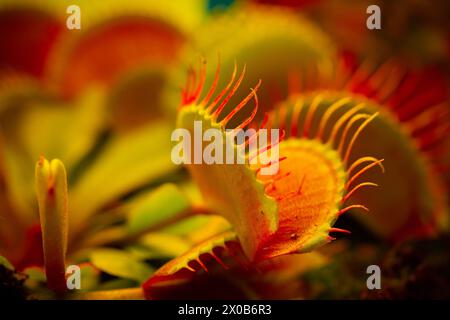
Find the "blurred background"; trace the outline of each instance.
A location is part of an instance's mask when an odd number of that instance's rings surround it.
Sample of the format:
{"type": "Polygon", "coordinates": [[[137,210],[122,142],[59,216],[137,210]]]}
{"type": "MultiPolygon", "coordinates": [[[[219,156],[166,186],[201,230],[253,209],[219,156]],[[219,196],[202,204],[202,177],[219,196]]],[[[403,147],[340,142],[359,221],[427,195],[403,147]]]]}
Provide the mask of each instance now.
{"type": "MultiPolygon", "coordinates": [[[[198,283],[199,295],[207,298],[390,299],[450,298],[450,248],[448,200],[450,153],[448,96],[450,75],[450,5],[449,1],[401,0],[275,0],[89,1],[49,0],[45,1],[1,0],[0,8],[0,255],[7,259],[9,267],[0,270],[3,285],[0,296],[24,298],[52,298],[45,286],[41,235],[34,183],[34,166],[40,156],[61,159],[67,170],[69,190],[69,239],[68,260],[81,266],[85,292],[135,287],[141,284],[166,262],[179,256],[202,241],[231,227],[222,217],[191,214],[203,199],[186,171],[171,162],[171,136],[188,71],[197,68],[201,57],[207,61],[206,84],[212,83],[218,62],[222,68],[218,88],[226,85],[235,64],[248,67],[241,88],[246,91],[262,79],[263,83],[258,93],[261,109],[256,118],[260,122],[265,111],[272,111],[292,94],[310,98],[319,92],[349,96],[355,104],[362,99],[370,100],[370,108],[385,113],[355,146],[355,157],[370,154],[385,159],[386,174],[370,176],[380,187],[355,196],[355,201],[369,205],[370,214],[353,211],[338,220],[337,227],[349,229],[352,233],[312,253],[282,260],[255,278],[241,272],[219,273],[198,283]],[[382,272],[382,290],[367,290],[368,265],[380,265],[382,272]],[[368,30],[366,7],[374,4],[381,8],[381,29],[368,30]],[[71,5],[79,5],[81,29],[69,30],[66,23],[71,14],[65,11],[71,5]]],[[[185,297],[175,287],[160,298],[185,297]]],[[[230,108],[242,99],[243,93],[230,99],[230,108]]]]}

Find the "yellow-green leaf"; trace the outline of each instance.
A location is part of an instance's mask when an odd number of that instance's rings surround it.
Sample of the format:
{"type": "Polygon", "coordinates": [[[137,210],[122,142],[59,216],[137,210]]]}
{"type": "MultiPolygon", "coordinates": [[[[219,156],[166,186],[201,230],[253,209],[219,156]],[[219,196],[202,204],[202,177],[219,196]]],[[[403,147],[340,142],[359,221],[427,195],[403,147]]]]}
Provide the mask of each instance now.
{"type": "Polygon", "coordinates": [[[168,221],[172,220],[186,212],[190,206],[188,199],[184,195],[174,184],[164,184],[151,192],[132,207],[127,222],[127,229],[130,234],[136,234],[168,221]]]}
{"type": "Polygon", "coordinates": [[[139,239],[139,243],[146,247],[147,251],[151,253],[153,258],[173,258],[178,256],[186,252],[192,245],[190,241],[184,238],[178,236],[154,232],[156,233],[149,233],[143,236],[139,239]]]}
{"type": "Polygon", "coordinates": [[[91,263],[99,269],[107,273],[118,277],[137,281],[138,283],[145,281],[153,272],[152,268],[146,264],[137,260],[134,256],[125,251],[114,249],[104,248],[91,251],[91,263]]]}

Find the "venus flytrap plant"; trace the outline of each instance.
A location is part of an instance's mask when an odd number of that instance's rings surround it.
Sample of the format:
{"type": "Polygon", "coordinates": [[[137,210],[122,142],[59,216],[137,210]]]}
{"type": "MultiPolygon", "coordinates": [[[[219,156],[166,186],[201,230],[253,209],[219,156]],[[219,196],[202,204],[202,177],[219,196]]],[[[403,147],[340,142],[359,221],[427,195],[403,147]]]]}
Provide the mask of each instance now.
{"type": "MultiPolygon", "coordinates": [[[[172,184],[166,184],[150,193],[150,196],[137,199],[137,206],[133,205],[125,210],[130,212],[130,218],[122,231],[111,238],[109,232],[98,231],[96,239],[85,233],[78,251],[68,252],[67,260],[78,265],[81,271],[81,291],[68,292],[66,281],[66,256],[69,235],[68,202],[67,181],[65,168],[61,161],[57,159],[50,162],[41,157],[36,166],[36,192],[38,200],[44,251],[44,268],[47,279],[43,278],[39,268],[25,270],[35,280],[46,283],[47,287],[61,298],[76,299],[138,299],[143,297],[143,289],[135,285],[141,283],[153,273],[153,269],[144,261],[138,258],[139,252],[131,250],[132,246],[151,246],[159,241],[170,241],[172,246],[157,245],[154,250],[148,249],[143,251],[144,254],[150,252],[157,256],[158,252],[163,257],[167,254],[179,253],[189,248],[189,241],[181,238],[173,238],[163,233],[149,232],[152,228],[158,230],[176,223],[186,217],[191,205],[185,196],[172,184]],[[118,278],[117,284],[118,288],[109,288],[98,283],[100,271],[118,278]],[[172,207],[162,208],[161,204],[167,201],[182,202],[172,207]],[[101,246],[120,243],[125,248],[115,249],[101,246]],[[161,214],[163,209],[167,211],[161,217],[154,214],[161,214]],[[174,239],[180,241],[174,243],[174,239]],[[87,253],[87,257],[82,256],[87,253]]],[[[44,289],[31,289],[39,298],[47,298],[43,295],[44,289]]],[[[50,292],[48,297],[53,297],[50,292]]]]}
{"type": "MultiPolygon", "coordinates": [[[[308,113],[303,126],[303,130],[299,130],[297,126],[298,118],[294,116],[299,110],[293,110],[293,117],[289,120],[280,118],[279,127],[290,127],[288,137],[280,145],[280,154],[287,159],[280,164],[280,172],[277,176],[270,178],[263,176],[257,176],[260,180],[266,182],[266,193],[277,200],[279,208],[279,226],[276,234],[265,242],[261,244],[260,259],[265,259],[285,254],[307,252],[335,239],[329,233],[350,233],[349,231],[332,227],[339,216],[351,209],[356,207],[368,210],[364,205],[356,204],[341,208],[347,199],[360,187],[371,185],[376,185],[370,182],[365,182],[351,188],[353,181],[359,177],[367,170],[377,165],[381,166],[382,160],[378,160],[371,157],[362,157],[351,163],[349,161],[349,155],[356,140],[361,131],[376,117],[378,113],[372,114],[357,113],[350,117],[343,117],[332,126],[332,133],[329,137],[325,137],[321,129],[329,126],[326,115],[320,117],[321,125],[318,131],[311,136],[309,132],[315,108],[311,108],[308,113]],[[358,166],[366,162],[370,163],[356,171],[358,166]],[[339,138],[336,134],[340,129],[344,129],[342,134],[339,138]],[[354,133],[349,133],[353,126],[357,126],[354,133]]],[[[301,108],[301,104],[297,103],[295,108],[301,108]]]]}
{"type": "MultiPolygon", "coordinates": [[[[353,196],[346,199],[349,204],[366,203],[371,209],[372,214],[355,216],[372,229],[378,235],[392,241],[397,241],[414,234],[418,236],[430,235],[445,227],[447,222],[445,199],[439,182],[427,160],[416,149],[407,132],[398,127],[395,120],[390,114],[384,111],[382,106],[373,101],[350,93],[340,92],[319,91],[292,96],[274,111],[281,117],[289,117],[289,110],[294,109],[293,105],[299,101],[309,108],[314,104],[314,99],[320,94],[323,99],[317,107],[318,111],[335,119],[355,110],[363,112],[380,112],[379,116],[375,119],[373,125],[362,133],[359,140],[355,142],[352,159],[369,154],[376,156],[384,156],[388,173],[384,175],[375,175],[373,171],[366,173],[370,180],[385,187],[378,191],[352,192],[353,196]],[[381,139],[385,142],[381,144],[373,143],[377,139],[381,139]],[[382,199],[397,199],[390,201],[382,201],[382,199]],[[418,193],[414,198],[410,195],[418,193]],[[408,159],[407,163],[401,160],[408,159]]],[[[358,181],[354,179],[348,183],[356,187],[358,181]]],[[[359,187],[372,186],[366,184],[359,187]]]]}
{"type": "Polygon", "coordinates": [[[370,171],[368,175],[371,180],[385,186],[376,192],[372,191],[355,194],[348,202],[353,203],[364,202],[370,207],[373,215],[357,215],[358,219],[370,228],[376,235],[388,240],[397,242],[409,237],[431,236],[449,228],[447,197],[448,189],[441,180],[442,173],[447,171],[442,154],[446,149],[445,141],[450,129],[450,121],[448,109],[449,97],[442,74],[433,68],[413,70],[406,68],[400,61],[390,60],[380,64],[367,59],[358,65],[346,54],[336,63],[334,77],[319,78],[320,86],[313,84],[291,85],[292,96],[283,103],[286,109],[298,99],[302,99],[306,105],[310,105],[319,92],[323,98],[318,108],[322,112],[342,99],[349,100],[338,110],[334,110],[335,117],[359,105],[362,112],[376,112],[380,113],[372,126],[365,131],[355,145],[354,157],[369,154],[373,156],[385,158],[388,175],[374,176],[370,171]],[[383,141],[383,143],[374,143],[374,141],[383,141]]]}
{"type": "MultiPolygon", "coordinates": [[[[244,250],[248,256],[252,257],[255,253],[257,243],[265,236],[274,232],[277,226],[276,205],[274,200],[264,195],[264,186],[254,178],[254,172],[248,165],[249,159],[245,158],[245,165],[209,164],[190,164],[188,168],[203,194],[207,204],[217,212],[227,218],[235,227],[241,239],[244,250]],[[217,184],[221,185],[221,191],[217,190],[217,184]]],[[[243,128],[252,121],[258,107],[255,89],[231,112],[222,119],[218,120],[222,110],[238,88],[245,72],[245,68],[234,84],[237,71],[236,65],[230,81],[211,103],[208,101],[212,98],[219,75],[219,67],[213,85],[202,101],[199,100],[205,77],[205,69],[201,70],[199,83],[196,87],[192,80],[195,80],[194,74],[190,74],[188,79],[187,90],[183,95],[183,102],[177,120],[177,126],[193,132],[194,121],[200,121],[205,129],[213,128],[220,129],[224,136],[231,133],[225,133],[225,125],[251,98],[255,97],[255,106],[250,116],[236,128],[243,128]]],[[[236,150],[243,145],[234,144],[232,148],[236,150]]],[[[227,137],[222,140],[227,141],[227,137]]]]}
{"type": "MultiPolygon", "coordinates": [[[[243,164],[187,164],[194,181],[198,184],[206,203],[213,211],[229,220],[234,230],[226,231],[199,244],[180,257],[173,260],[157,271],[143,286],[148,298],[155,298],[167,286],[192,281],[197,273],[207,272],[220,266],[228,270],[227,260],[233,265],[241,265],[244,269],[256,267],[260,263],[286,254],[305,253],[333,240],[332,233],[349,232],[332,226],[338,217],[352,208],[366,208],[358,203],[341,208],[348,198],[360,188],[376,185],[366,181],[352,187],[353,182],[368,170],[376,166],[383,168],[382,161],[369,156],[362,157],[352,162],[349,158],[356,140],[361,133],[376,117],[377,113],[361,113],[359,108],[354,108],[340,117],[334,124],[330,120],[331,111],[321,115],[316,119],[321,123],[317,129],[313,126],[315,114],[321,98],[319,94],[311,106],[305,107],[306,115],[301,116],[302,106],[301,100],[289,111],[290,117],[278,117],[277,113],[268,116],[269,127],[279,128],[288,133],[288,139],[277,142],[280,152],[278,161],[279,171],[272,175],[261,175],[263,164],[259,161],[251,163],[248,153],[243,164]]],[[[235,83],[236,67],[229,83],[210,104],[219,75],[218,71],[211,87],[204,99],[200,99],[205,77],[203,67],[199,75],[198,83],[194,84],[196,76],[190,73],[177,120],[177,126],[192,131],[194,121],[201,121],[205,128],[218,128],[225,135],[226,124],[253,97],[255,101],[255,107],[248,117],[235,128],[244,128],[252,122],[258,107],[255,89],[227,114],[221,114],[223,109],[242,81],[243,72],[235,83]]],[[[240,145],[236,144],[237,149],[259,137],[260,129],[240,145]]],[[[345,99],[332,106],[331,110],[336,109],[345,104],[345,99]]],[[[268,152],[268,147],[256,150],[257,156],[268,152]]]]}

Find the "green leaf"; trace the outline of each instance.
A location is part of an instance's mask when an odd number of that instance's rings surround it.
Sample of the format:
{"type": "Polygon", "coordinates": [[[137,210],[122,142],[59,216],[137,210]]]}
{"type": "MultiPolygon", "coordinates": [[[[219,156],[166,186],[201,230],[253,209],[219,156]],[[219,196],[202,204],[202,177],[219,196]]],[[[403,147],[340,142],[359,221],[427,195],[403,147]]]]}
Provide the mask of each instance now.
{"type": "Polygon", "coordinates": [[[89,166],[72,190],[71,209],[78,214],[70,215],[71,230],[75,233],[82,227],[90,216],[103,206],[117,198],[139,187],[165,175],[174,170],[175,166],[170,157],[171,143],[170,139],[171,131],[171,126],[165,123],[155,123],[151,125],[129,133],[112,138],[102,151],[100,156],[89,166]]]}
{"type": "Polygon", "coordinates": [[[126,238],[128,234],[123,226],[114,226],[100,230],[95,230],[88,234],[84,234],[83,243],[83,247],[98,247],[106,245],[106,244],[115,243],[126,238]]]}
{"type": "Polygon", "coordinates": [[[150,193],[132,208],[127,223],[127,229],[130,234],[136,234],[146,230],[177,217],[177,216],[186,212],[190,206],[188,199],[184,195],[174,184],[165,184],[150,193]]]}
{"type": "MultiPolygon", "coordinates": [[[[256,172],[250,167],[248,158],[244,158],[245,164],[191,164],[186,165],[202,194],[208,208],[212,208],[220,215],[226,218],[234,227],[244,250],[247,256],[253,259],[261,239],[275,232],[278,226],[278,207],[275,199],[267,196],[264,191],[264,185],[256,179],[256,172]]],[[[224,125],[215,118],[214,114],[211,114],[203,104],[187,104],[179,111],[177,119],[177,127],[188,130],[192,136],[195,132],[194,123],[201,121],[203,130],[213,129],[220,130],[222,141],[227,141],[230,131],[226,131],[224,125]]],[[[238,146],[235,142],[233,146],[233,154],[238,154],[238,146]]]]}
{"type": "Polygon", "coordinates": [[[197,215],[188,217],[178,222],[166,227],[161,230],[164,232],[170,234],[182,236],[188,236],[192,232],[197,230],[203,228],[208,225],[209,222],[213,216],[203,215],[197,215]]]}
{"type": "Polygon", "coordinates": [[[91,252],[91,263],[96,267],[102,271],[114,276],[127,279],[134,280],[140,283],[144,281],[153,273],[153,269],[144,263],[141,262],[134,258],[131,254],[121,250],[104,248],[105,249],[96,249],[91,252]]]}
{"type": "Polygon", "coordinates": [[[91,150],[105,124],[104,96],[101,91],[93,90],[88,91],[77,101],[72,105],[34,103],[24,113],[20,120],[18,133],[20,140],[28,154],[34,161],[42,154],[49,158],[60,158],[68,168],[72,168],[84,155],[91,150]]]}
{"type": "Polygon", "coordinates": [[[27,288],[34,290],[40,290],[46,288],[46,277],[45,272],[43,268],[35,267],[28,267],[30,268],[26,268],[23,272],[27,277],[25,284],[27,288]]]}
{"type": "Polygon", "coordinates": [[[100,274],[99,270],[92,265],[90,264],[85,263],[80,265],[81,277],[81,290],[84,291],[90,291],[96,289],[100,281],[100,274]]]}
{"type": "MultiPolygon", "coordinates": [[[[370,181],[380,186],[380,188],[359,190],[345,201],[346,206],[361,204],[370,209],[371,214],[356,214],[355,218],[368,227],[374,234],[385,239],[398,240],[411,235],[418,235],[422,233],[435,233],[439,230],[447,230],[448,222],[448,211],[446,197],[443,186],[429,159],[427,154],[422,152],[418,147],[419,140],[408,135],[411,131],[408,127],[408,123],[400,122],[392,113],[388,106],[348,92],[334,92],[318,91],[292,96],[277,108],[281,116],[284,109],[288,124],[296,103],[301,102],[305,112],[312,109],[314,100],[320,95],[322,99],[315,112],[316,121],[310,128],[318,128],[321,117],[316,115],[323,115],[330,111],[342,101],[348,101],[333,112],[329,119],[335,123],[345,114],[355,110],[360,110],[365,113],[381,112],[370,125],[361,132],[354,144],[347,164],[351,164],[367,156],[379,159],[384,159],[383,164],[386,170],[386,174],[380,174],[379,170],[366,170],[362,176],[348,185],[348,191],[365,181],[370,181]],[[380,140],[383,143],[373,143],[380,140]]],[[[354,168],[354,174],[372,164],[370,159],[354,168]]],[[[428,121],[426,117],[419,117],[428,121]]]]}

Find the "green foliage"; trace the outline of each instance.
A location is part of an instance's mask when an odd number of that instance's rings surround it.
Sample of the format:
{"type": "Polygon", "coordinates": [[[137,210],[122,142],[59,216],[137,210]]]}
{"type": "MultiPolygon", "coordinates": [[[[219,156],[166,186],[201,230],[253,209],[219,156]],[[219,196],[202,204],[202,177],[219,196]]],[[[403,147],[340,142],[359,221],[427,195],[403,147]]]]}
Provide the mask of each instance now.
{"type": "Polygon", "coordinates": [[[153,269],[145,263],[139,261],[132,255],[124,251],[115,249],[103,248],[101,249],[96,249],[91,252],[91,261],[93,265],[102,271],[114,276],[132,280],[140,283],[144,281],[153,273],[153,269]]]}
{"type": "Polygon", "coordinates": [[[174,184],[164,184],[153,191],[131,208],[127,223],[127,229],[130,234],[136,234],[156,226],[166,221],[169,221],[184,213],[189,209],[190,205],[186,198],[174,184]]]}

